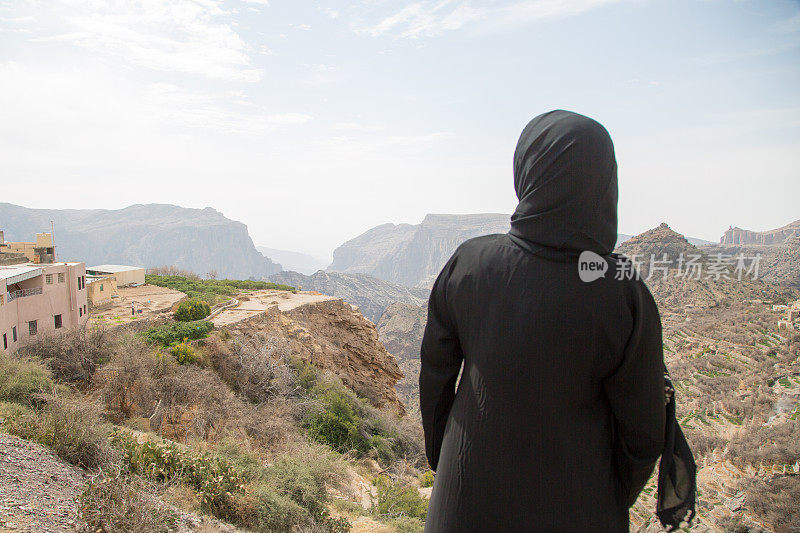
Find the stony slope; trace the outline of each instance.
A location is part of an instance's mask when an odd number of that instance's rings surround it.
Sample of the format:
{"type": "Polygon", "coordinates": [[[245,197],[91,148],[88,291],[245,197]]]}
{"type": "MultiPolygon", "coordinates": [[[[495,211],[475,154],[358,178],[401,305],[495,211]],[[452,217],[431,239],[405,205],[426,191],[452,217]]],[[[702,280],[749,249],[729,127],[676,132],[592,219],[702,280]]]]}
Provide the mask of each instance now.
{"type": "Polygon", "coordinates": [[[291,354],[312,363],[319,368],[330,371],[337,375],[344,384],[377,407],[393,409],[401,413],[406,412],[394,387],[402,375],[395,358],[380,341],[375,327],[351,306],[340,300],[330,300],[322,302],[306,304],[286,312],[271,310],[225,327],[232,335],[263,336],[274,335],[288,340],[291,354]]]}
{"type": "Polygon", "coordinates": [[[63,210],[31,209],[7,203],[0,203],[0,229],[5,230],[5,239],[11,241],[29,241],[35,237],[35,232],[50,231],[50,222],[54,221],[56,250],[59,259],[84,261],[88,264],[128,264],[148,267],[171,265],[203,275],[216,270],[218,277],[236,279],[261,278],[281,270],[280,266],[267,259],[256,250],[244,224],[231,220],[212,208],[192,209],[162,204],[139,204],[117,210],[63,210]]]}
{"type": "Polygon", "coordinates": [[[319,271],[310,276],[290,271],[283,271],[269,277],[270,281],[289,285],[307,290],[316,291],[327,295],[334,296],[358,307],[362,314],[376,324],[387,306],[395,302],[402,302],[415,305],[419,305],[427,301],[428,290],[410,288],[382,280],[366,274],[319,271]]]}

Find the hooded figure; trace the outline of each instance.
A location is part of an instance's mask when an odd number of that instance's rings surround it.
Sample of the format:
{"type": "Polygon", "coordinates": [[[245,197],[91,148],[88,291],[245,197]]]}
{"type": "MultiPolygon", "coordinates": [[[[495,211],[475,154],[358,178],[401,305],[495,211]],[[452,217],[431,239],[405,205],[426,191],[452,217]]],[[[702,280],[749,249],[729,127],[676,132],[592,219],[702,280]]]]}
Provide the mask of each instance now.
{"type": "Polygon", "coordinates": [[[611,254],[617,238],[617,169],[612,141],[603,126],[589,118],[566,111],[554,111],[534,118],[522,132],[514,157],[514,181],[519,202],[508,234],[478,237],[462,244],[443,268],[432,289],[421,353],[420,398],[428,461],[436,476],[426,522],[425,532],[485,532],[504,531],[622,532],[628,530],[628,511],[651,474],[664,446],[665,426],[664,368],[660,319],[655,302],[642,281],[619,275],[631,264],[611,254]],[[608,266],[602,276],[585,282],[579,275],[579,255],[589,250],[608,266]]]}

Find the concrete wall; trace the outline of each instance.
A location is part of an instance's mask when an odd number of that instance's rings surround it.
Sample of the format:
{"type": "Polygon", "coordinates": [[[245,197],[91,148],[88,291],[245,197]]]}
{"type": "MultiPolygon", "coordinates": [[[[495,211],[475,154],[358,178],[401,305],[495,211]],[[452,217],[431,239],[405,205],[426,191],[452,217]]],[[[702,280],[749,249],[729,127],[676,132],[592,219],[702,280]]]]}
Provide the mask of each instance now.
{"type": "Polygon", "coordinates": [[[87,295],[89,302],[92,306],[98,306],[110,302],[113,294],[117,293],[117,285],[116,280],[111,277],[106,278],[97,279],[90,283],[87,283],[87,295]]]}
{"type": "Polygon", "coordinates": [[[0,349],[3,349],[2,335],[6,335],[9,350],[14,350],[41,336],[56,332],[55,316],[60,314],[62,327],[57,331],[65,331],[82,325],[88,317],[87,289],[82,287],[80,279],[85,277],[85,265],[81,263],[57,263],[39,265],[43,271],[41,275],[10,286],[6,285],[6,280],[0,280],[0,293],[3,297],[0,307],[0,349]],[[42,293],[17,298],[8,302],[8,292],[26,288],[31,289],[41,288],[42,293]],[[36,336],[31,336],[29,323],[36,320],[36,336]],[[17,327],[17,341],[13,342],[12,328],[17,327]],[[61,273],[63,281],[58,280],[61,273]]]}

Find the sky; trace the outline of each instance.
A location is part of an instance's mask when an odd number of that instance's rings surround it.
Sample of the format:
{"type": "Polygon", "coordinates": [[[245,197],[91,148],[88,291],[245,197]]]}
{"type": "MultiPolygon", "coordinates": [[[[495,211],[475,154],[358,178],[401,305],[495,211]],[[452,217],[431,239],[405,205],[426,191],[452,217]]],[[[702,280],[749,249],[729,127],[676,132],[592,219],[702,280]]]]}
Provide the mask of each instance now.
{"type": "Polygon", "coordinates": [[[0,200],[33,208],[119,208],[138,203],[166,203],[199,208],[210,206],[247,225],[255,244],[329,257],[334,247],[372,227],[387,222],[419,223],[426,213],[511,213],[515,206],[511,160],[520,131],[533,116],[559,107],[591,116],[605,125],[615,142],[620,180],[619,231],[634,235],[664,222],[685,235],[716,241],[730,224],[754,230],[774,229],[800,217],[800,2],[785,0],[470,0],[242,1],[188,0],[0,0],[0,200]]]}

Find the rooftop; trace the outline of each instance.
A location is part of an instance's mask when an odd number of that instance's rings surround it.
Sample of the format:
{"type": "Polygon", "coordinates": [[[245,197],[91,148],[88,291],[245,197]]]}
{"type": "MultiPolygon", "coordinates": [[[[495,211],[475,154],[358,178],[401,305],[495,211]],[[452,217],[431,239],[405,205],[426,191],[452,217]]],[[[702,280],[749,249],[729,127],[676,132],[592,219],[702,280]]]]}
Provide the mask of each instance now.
{"type": "Polygon", "coordinates": [[[38,276],[42,274],[42,268],[40,267],[28,265],[13,265],[11,266],[0,266],[0,279],[4,279],[8,285],[16,283],[38,276]]]}
{"type": "Polygon", "coordinates": [[[124,265],[114,265],[109,264],[105,265],[101,265],[88,267],[85,269],[88,271],[97,271],[101,272],[114,273],[128,271],[141,270],[145,267],[130,266],[124,265]]]}

